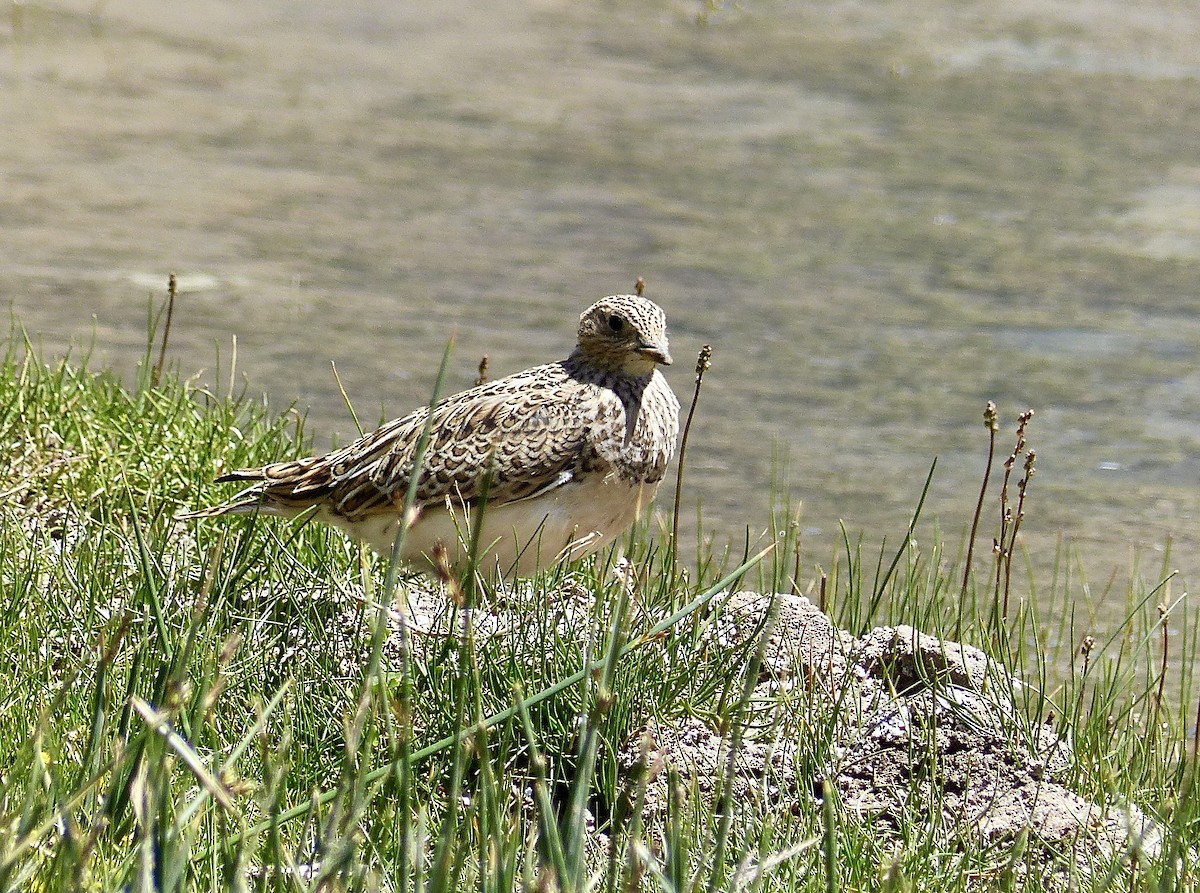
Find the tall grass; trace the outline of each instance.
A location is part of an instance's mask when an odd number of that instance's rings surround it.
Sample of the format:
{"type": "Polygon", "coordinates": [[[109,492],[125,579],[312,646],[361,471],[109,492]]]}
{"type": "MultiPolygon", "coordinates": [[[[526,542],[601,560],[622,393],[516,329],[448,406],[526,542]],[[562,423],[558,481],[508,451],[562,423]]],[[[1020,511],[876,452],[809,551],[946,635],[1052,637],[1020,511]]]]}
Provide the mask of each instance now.
{"type": "MultiPolygon", "coordinates": [[[[770,696],[785,706],[765,729],[797,741],[791,788],[811,792],[784,806],[733,794],[734,759],[746,740],[763,734],[759,665],[771,622],[745,647],[715,647],[711,635],[729,590],[745,580],[766,592],[808,587],[796,574],[797,527],[784,521],[769,542],[700,557],[688,575],[676,574],[674,549],[654,546],[649,520],[625,544],[630,566],[616,573],[612,558],[549,571],[506,592],[495,618],[469,578],[444,580],[449,634],[428,634],[409,626],[394,606],[432,584],[318,526],[250,518],[183,525],[173,515],[218,495],[210,482],[217,470],[303,454],[309,447],[300,423],[244,396],[219,396],[181,377],[150,349],[131,388],[77,356],[50,363],[24,338],[12,337],[0,363],[0,494],[0,643],[10,683],[0,695],[0,890],[695,890],[976,889],[985,866],[1016,864],[1015,851],[981,852],[916,822],[883,835],[865,818],[811,789],[836,744],[830,706],[801,689],[770,696]],[[619,757],[650,719],[668,723],[697,718],[729,741],[714,788],[703,789],[662,764],[627,770],[619,757]],[[670,791],[663,813],[647,807],[658,784],[670,791]]],[[[1170,889],[1195,881],[1187,866],[1200,823],[1195,794],[1196,616],[1170,582],[1130,580],[1125,623],[1108,631],[1087,627],[1075,608],[1081,583],[1064,545],[1061,576],[1003,604],[1018,584],[1006,566],[997,603],[995,568],[965,573],[938,541],[920,551],[909,527],[899,545],[868,550],[866,536],[848,532],[819,585],[837,624],[857,634],[880,624],[905,623],[986,646],[1001,665],[1031,682],[1018,715],[1024,723],[1051,723],[1072,742],[1071,786],[1099,802],[1138,802],[1166,829],[1160,855],[1136,844],[1081,882],[1097,889],[1170,889]]]]}

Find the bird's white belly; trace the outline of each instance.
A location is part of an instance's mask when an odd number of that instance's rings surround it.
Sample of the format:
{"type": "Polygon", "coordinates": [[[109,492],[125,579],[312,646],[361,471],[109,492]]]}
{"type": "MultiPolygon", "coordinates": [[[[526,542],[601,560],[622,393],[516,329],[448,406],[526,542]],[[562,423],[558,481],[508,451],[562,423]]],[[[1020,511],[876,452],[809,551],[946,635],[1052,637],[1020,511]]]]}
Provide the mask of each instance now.
{"type": "MultiPolygon", "coordinates": [[[[483,527],[480,537],[478,569],[486,575],[497,573],[507,578],[530,576],[540,568],[549,568],[563,561],[574,561],[607,546],[639,517],[656,492],[659,484],[629,484],[612,475],[596,475],[582,482],[571,482],[536,497],[500,505],[488,505],[483,512],[483,527]]],[[[446,547],[449,563],[458,571],[466,561],[478,511],[427,506],[407,531],[402,557],[406,562],[434,565],[432,556],[438,543],[446,547]]],[[[380,555],[390,556],[399,523],[395,514],[356,522],[322,514],[320,518],[369,543],[380,555]]]]}

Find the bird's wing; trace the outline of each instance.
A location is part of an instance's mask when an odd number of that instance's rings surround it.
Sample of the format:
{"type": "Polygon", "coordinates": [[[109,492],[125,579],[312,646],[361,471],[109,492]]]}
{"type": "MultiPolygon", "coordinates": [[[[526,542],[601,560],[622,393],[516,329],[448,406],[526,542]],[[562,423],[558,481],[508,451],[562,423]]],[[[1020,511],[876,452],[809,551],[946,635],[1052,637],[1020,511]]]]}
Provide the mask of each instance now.
{"type": "MultiPolygon", "coordinates": [[[[593,444],[624,431],[624,409],[613,393],[566,379],[521,387],[525,373],[464,392],[435,406],[416,496],[417,505],[450,499],[464,503],[476,502],[487,488],[488,502],[505,503],[564,485],[580,470],[599,460],[593,444]]],[[[430,410],[422,409],[386,425],[361,440],[325,456],[272,465],[254,471],[261,472],[264,503],[295,511],[320,502],[351,521],[380,511],[393,511],[403,504],[412,475],[417,447],[430,410]]]]}

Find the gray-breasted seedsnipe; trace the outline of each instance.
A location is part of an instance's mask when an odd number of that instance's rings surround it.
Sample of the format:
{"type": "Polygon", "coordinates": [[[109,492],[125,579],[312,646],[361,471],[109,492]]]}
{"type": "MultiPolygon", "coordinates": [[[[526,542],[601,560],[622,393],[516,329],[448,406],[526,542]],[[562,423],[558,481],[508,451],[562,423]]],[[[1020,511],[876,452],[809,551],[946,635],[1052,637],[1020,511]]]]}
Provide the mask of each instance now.
{"type": "MultiPolygon", "coordinates": [[[[617,295],[599,300],[580,316],[577,347],[565,360],[537,367],[475,387],[440,401],[435,409],[401,556],[405,561],[433,567],[437,546],[443,546],[451,566],[461,566],[477,519],[482,517],[479,571],[510,577],[528,575],[538,568],[583,557],[607,545],[638,518],[656,492],[676,447],[679,403],[657,366],[670,363],[664,311],[641,296],[617,295]]],[[[230,472],[217,481],[251,481],[255,484],[223,505],[179,516],[193,518],[259,513],[293,518],[313,508],[314,516],[389,556],[396,538],[418,446],[430,410],[426,407],[389,423],[352,444],[325,455],[230,472]]]]}

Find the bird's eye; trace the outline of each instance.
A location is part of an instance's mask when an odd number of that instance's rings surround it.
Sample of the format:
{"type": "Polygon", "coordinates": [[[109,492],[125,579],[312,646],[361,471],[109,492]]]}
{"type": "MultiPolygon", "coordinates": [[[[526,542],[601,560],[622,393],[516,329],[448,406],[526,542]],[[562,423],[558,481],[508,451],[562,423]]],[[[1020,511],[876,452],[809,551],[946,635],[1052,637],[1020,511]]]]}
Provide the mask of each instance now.
{"type": "Polygon", "coordinates": [[[609,317],[607,321],[610,330],[616,333],[622,332],[624,328],[624,320],[619,316],[614,314],[609,317]]]}

